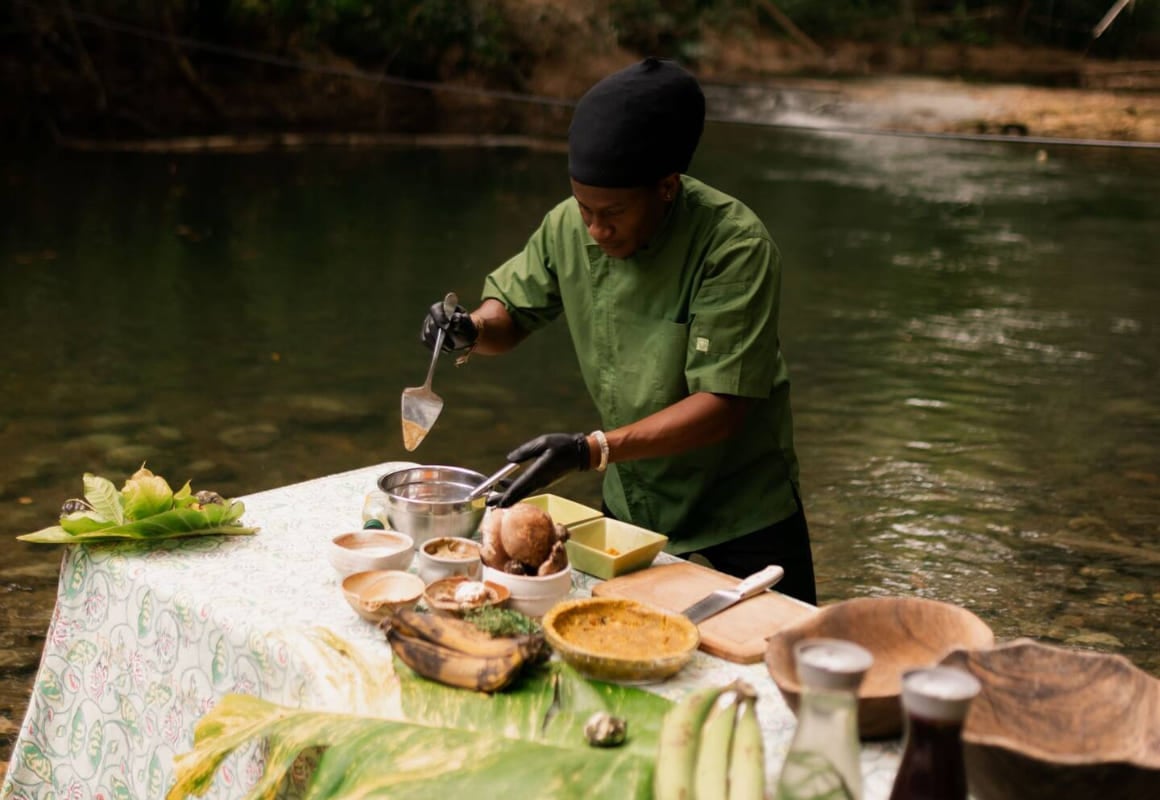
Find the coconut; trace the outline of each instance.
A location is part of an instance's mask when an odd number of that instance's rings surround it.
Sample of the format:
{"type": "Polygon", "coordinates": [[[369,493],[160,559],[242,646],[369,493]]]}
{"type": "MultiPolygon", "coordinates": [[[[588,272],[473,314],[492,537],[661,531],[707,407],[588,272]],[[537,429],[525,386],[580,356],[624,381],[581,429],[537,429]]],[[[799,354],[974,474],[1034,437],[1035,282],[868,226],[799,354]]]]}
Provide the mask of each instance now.
{"type": "Polygon", "coordinates": [[[507,509],[500,520],[500,540],[503,550],[512,558],[535,569],[547,559],[558,537],[551,517],[541,509],[528,503],[517,503],[507,509]]]}

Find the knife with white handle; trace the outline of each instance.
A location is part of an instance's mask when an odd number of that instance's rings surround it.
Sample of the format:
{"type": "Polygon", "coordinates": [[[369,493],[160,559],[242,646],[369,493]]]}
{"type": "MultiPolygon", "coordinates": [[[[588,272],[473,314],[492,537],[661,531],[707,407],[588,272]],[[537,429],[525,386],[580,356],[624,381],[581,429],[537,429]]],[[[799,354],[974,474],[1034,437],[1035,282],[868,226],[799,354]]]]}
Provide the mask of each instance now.
{"type": "Polygon", "coordinates": [[[732,589],[721,589],[714,591],[681,612],[694,623],[698,623],[726,609],[771,587],[784,577],[784,569],[778,565],[771,565],[758,572],[745,578],[732,589]]]}

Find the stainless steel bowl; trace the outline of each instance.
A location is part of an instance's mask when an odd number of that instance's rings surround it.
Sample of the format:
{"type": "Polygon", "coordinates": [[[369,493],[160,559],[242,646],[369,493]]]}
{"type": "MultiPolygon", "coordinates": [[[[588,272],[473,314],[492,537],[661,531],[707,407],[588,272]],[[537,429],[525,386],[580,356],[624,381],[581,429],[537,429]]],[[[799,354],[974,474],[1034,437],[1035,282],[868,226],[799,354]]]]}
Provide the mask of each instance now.
{"type": "Polygon", "coordinates": [[[471,537],[477,530],[484,514],[486,499],[482,497],[472,500],[467,499],[472,490],[484,481],[485,475],[476,471],[450,466],[417,466],[394,471],[380,476],[378,486],[387,497],[387,516],[390,527],[410,536],[418,547],[431,538],[446,536],[459,537],[471,537]]]}

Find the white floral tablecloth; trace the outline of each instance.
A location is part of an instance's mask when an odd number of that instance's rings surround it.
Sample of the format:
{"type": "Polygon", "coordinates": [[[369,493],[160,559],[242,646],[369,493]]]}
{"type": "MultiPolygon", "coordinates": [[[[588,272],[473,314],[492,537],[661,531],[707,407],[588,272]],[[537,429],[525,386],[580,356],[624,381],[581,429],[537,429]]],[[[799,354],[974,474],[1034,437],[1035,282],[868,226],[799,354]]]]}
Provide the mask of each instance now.
{"type": "MultiPolygon", "coordinates": [[[[360,529],[363,500],[381,474],[405,463],[391,462],[246,496],[244,522],[261,528],[257,536],[196,538],[149,544],[75,546],[64,552],[57,601],[32,696],[0,794],[2,800],[150,799],[163,797],[173,781],[173,756],[192,748],[194,724],[226,693],[245,693],[290,706],[349,712],[352,675],[306,633],[321,625],[356,646],[366,662],[390,664],[390,650],[378,628],[357,618],[343,598],[335,574],[326,561],[325,546],[335,533],[360,529]]],[[[768,775],[777,776],[796,723],[762,664],[736,665],[699,652],[676,678],[649,689],[675,700],[693,687],[746,678],[759,692],[758,713],[765,733],[768,775]]],[[[232,755],[222,766],[207,797],[242,797],[263,770],[262,752],[255,746],[232,755]]],[[[864,744],[862,757],[866,799],[887,798],[899,758],[898,742],[864,744]]],[[[593,579],[576,572],[574,595],[588,595],[593,579]]]]}

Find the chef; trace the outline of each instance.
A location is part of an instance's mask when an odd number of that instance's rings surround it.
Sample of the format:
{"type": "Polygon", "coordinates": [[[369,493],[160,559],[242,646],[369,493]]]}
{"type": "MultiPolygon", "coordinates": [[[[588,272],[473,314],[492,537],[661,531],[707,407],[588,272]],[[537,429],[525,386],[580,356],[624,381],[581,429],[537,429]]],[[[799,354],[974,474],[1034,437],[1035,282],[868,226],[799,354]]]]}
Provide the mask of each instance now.
{"type": "Polygon", "coordinates": [[[673,61],[649,58],[599,80],[577,103],[569,130],[569,166],[572,196],[551,209],[521,251],[487,276],[479,308],[445,313],[441,301],[432,304],[421,331],[429,349],[443,328],[445,350],[484,355],[504,353],[547,324],[563,316],[602,426],[591,433],[547,432],[515,448],[506,458],[525,465],[499,501],[505,508],[574,471],[604,470],[603,499],[607,515],[669,536],[668,552],[686,557],[697,553],[719,570],[742,578],[772,563],[786,570],[778,591],[816,604],[809,532],[798,490],[799,470],[793,442],[789,373],[780,349],[778,323],[781,280],[779,251],[761,220],[741,202],[685,174],[704,128],[705,100],[696,78],[673,61]]]}

